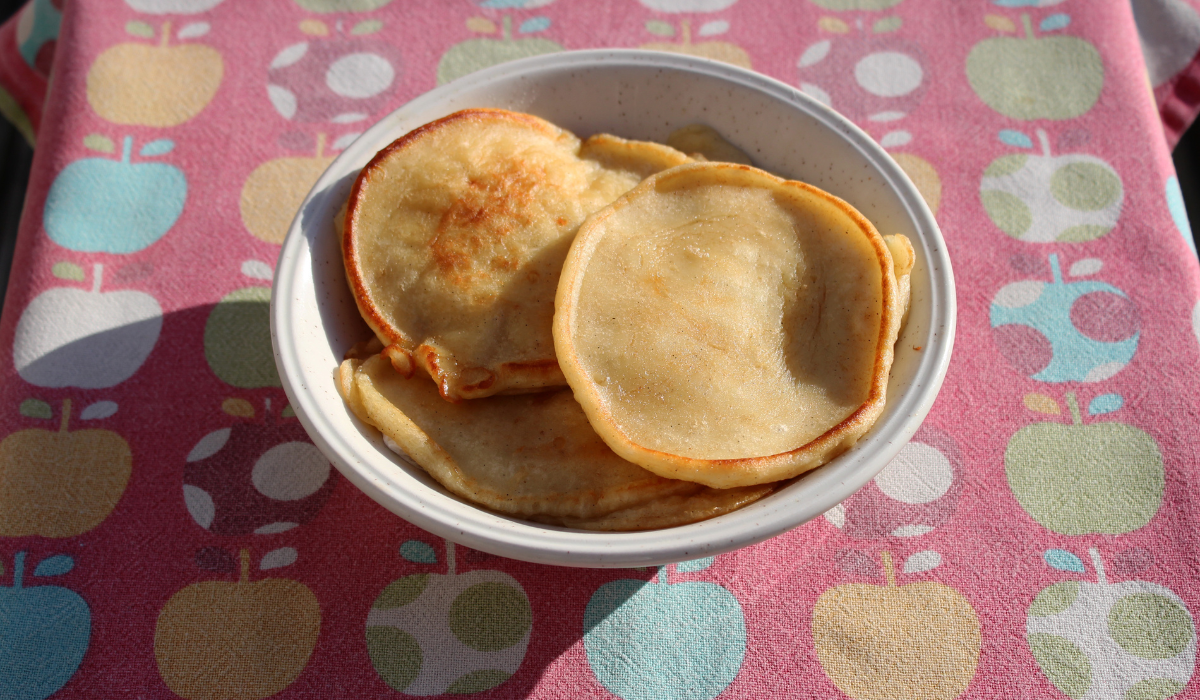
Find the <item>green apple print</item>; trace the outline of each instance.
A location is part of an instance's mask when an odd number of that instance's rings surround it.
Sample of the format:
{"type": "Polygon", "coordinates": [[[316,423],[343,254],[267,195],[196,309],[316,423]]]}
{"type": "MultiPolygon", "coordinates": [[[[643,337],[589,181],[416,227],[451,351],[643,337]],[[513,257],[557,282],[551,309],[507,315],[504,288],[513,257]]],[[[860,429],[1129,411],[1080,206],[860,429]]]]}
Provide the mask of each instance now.
{"type": "MultiPolygon", "coordinates": [[[[409,695],[469,694],[489,690],[506,681],[522,664],[532,629],[531,607],[523,587],[507,573],[493,570],[477,570],[466,573],[456,573],[455,544],[446,540],[447,574],[416,573],[391,582],[378,596],[366,618],[366,642],[371,661],[381,680],[393,689],[409,695]]],[[[399,548],[401,557],[414,564],[429,565],[438,563],[434,548],[424,542],[410,539],[399,548]]]]}
{"type": "Polygon", "coordinates": [[[388,5],[392,0],[294,0],[298,5],[307,10],[319,13],[354,12],[368,12],[388,5]]]}
{"type": "MultiPolygon", "coordinates": [[[[265,286],[255,286],[235,290],[224,297],[213,309],[206,322],[204,337],[204,347],[206,359],[211,369],[223,382],[240,388],[279,387],[281,383],[275,365],[270,335],[269,307],[271,289],[265,286]]],[[[260,261],[246,261],[242,266],[242,273],[254,279],[270,280],[272,276],[271,268],[260,261]]]]}
{"type": "MultiPolygon", "coordinates": [[[[730,591],[717,584],[698,581],[669,582],[667,565],[658,569],[657,582],[623,578],[602,585],[589,601],[584,614],[584,644],[589,665],[604,688],[626,700],[710,700],[726,689],[740,671],[746,651],[746,632],[742,608],[730,591]]],[[[714,561],[712,557],[673,565],[677,574],[705,569],[714,561]]]]}
{"type": "MultiPolygon", "coordinates": [[[[562,51],[563,47],[552,40],[537,37],[517,38],[512,37],[512,18],[506,14],[502,19],[499,38],[479,37],[462,42],[450,48],[437,64],[437,84],[444,84],[478,70],[509,61],[532,56],[562,51]]],[[[543,31],[550,26],[550,19],[543,17],[533,17],[522,22],[518,30],[519,34],[531,34],[543,31]]],[[[466,22],[469,29],[482,33],[494,33],[497,29],[492,21],[482,17],[473,17],[466,22]]]]}
{"type": "MultiPolygon", "coordinates": [[[[1003,36],[983,40],[972,48],[966,60],[967,78],[973,90],[989,107],[1010,118],[1022,120],[1046,119],[1061,120],[1075,118],[1089,111],[1097,101],[1104,83],[1104,67],[1099,53],[1091,43],[1078,37],[1061,35],[1035,37],[1029,14],[1023,14],[1021,18],[1025,36],[1003,36]]],[[[1043,32],[1061,29],[1069,23],[1068,15],[1059,14],[1046,17],[1039,25],[1043,32]]],[[[988,25],[1003,31],[1013,24],[1005,18],[990,15],[988,25]]]]}
{"type": "Polygon", "coordinates": [[[903,0],[812,0],[812,2],[822,8],[837,11],[849,11],[853,10],[870,11],[877,11],[887,9],[899,4],[903,0]]]}
{"type": "MultiPolygon", "coordinates": [[[[1193,674],[1196,652],[1196,638],[1193,620],[1182,599],[1166,587],[1146,581],[1108,582],[1100,552],[1094,548],[1088,550],[1095,570],[1096,582],[1071,580],[1054,583],[1038,593],[1028,609],[1026,635],[1030,650],[1047,679],[1065,695],[1075,700],[1098,700],[1117,697],[1129,700],[1163,700],[1181,692],[1193,674]]],[[[1050,549],[1043,558],[1052,569],[1083,574],[1085,568],[1080,558],[1065,550],[1050,549]]]]}
{"type": "MultiPolygon", "coordinates": [[[[1119,422],[1095,422],[1084,425],[1074,392],[1066,395],[1072,423],[1068,424],[1057,422],[1036,423],[1022,428],[1009,441],[1005,455],[1005,467],[1008,483],[1019,504],[1034,520],[1051,531],[1065,535],[1128,533],[1145,526],[1159,510],[1163,497],[1165,482],[1163,460],[1155,441],[1140,429],[1119,422]]],[[[1106,394],[1094,398],[1089,407],[1089,415],[1098,415],[1118,410],[1123,402],[1118,394],[1106,394]]],[[[1036,412],[1059,414],[1057,403],[1048,396],[1032,394],[1025,397],[1025,405],[1036,412]]]]}

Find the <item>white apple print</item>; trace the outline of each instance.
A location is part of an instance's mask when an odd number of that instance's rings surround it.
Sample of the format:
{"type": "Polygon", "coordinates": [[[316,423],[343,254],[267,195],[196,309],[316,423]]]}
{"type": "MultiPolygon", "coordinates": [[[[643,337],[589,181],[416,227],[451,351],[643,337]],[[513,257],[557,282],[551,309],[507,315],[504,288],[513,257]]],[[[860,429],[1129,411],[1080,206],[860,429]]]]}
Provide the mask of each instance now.
{"type": "Polygon", "coordinates": [[[103,265],[95,264],[91,290],[67,287],[52,288],[39,295],[26,307],[17,324],[13,351],[16,370],[27,383],[43,387],[75,387],[88,389],[111,387],[127,379],[140,368],[157,342],[162,326],[162,310],[155,298],[143,292],[128,290],[101,293],[103,265]]]}
{"type": "Polygon", "coordinates": [[[138,11],[150,14],[195,14],[208,11],[220,4],[225,0],[126,0],[126,4],[138,11]]]}
{"type": "Polygon", "coordinates": [[[738,0],[640,0],[641,4],[653,10],[670,13],[701,12],[717,12],[731,7],[738,0]]]}

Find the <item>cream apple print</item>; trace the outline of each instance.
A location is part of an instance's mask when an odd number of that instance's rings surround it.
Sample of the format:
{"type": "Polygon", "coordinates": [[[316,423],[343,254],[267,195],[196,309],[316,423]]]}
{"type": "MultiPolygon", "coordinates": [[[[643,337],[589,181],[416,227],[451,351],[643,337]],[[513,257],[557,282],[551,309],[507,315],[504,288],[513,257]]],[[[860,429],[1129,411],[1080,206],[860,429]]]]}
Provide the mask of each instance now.
{"type": "MultiPolygon", "coordinates": [[[[1019,240],[1038,243],[1091,241],[1108,234],[1115,226],[1122,212],[1124,191],[1121,179],[1112,167],[1101,159],[1084,153],[1052,154],[1047,133],[1040,128],[1036,132],[1042,153],[1018,153],[1001,156],[992,162],[984,172],[980,186],[980,199],[991,220],[1005,233],[1019,240]]],[[[1026,150],[1034,149],[1032,140],[1023,132],[1005,129],[999,133],[1000,140],[1009,146],[1026,150]]]]}
{"type": "MultiPolygon", "coordinates": [[[[61,405],[57,430],[33,427],[17,431],[0,440],[0,537],[21,537],[33,535],[55,538],[73,537],[94,529],[110,515],[125,491],[132,469],[132,453],[125,439],[111,430],[97,428],[71,429],[72,401],[66,398],[61,405]]],[[[20,415],[33,420],[52,420],[54,411],[49,404],[39,399],[28,399],[20,405],[20,415]]],[[[90,404],[78,418],[90,422],[108,418],[116,412],[118,406],[109,400],[90,404]]]]}
{"type": "MultiPolygon", "coordinates": [[[[1006,448],[1004,462],[1008,483],[1019,504],[1038,523],[1049,530],[1064,535],[1103,534],[1122,534],[1134,531],[1148,524],[1161,507],[1165,485],[1163,457],[1155,441],[1146,432],[1125,423],[1093,420],[1085,424],[1075,394],[1069,391],[1066,396],[1070,422],[1042,422],[1026,426],[1013,435],[1006,448]]],[[[1125,402],[1120,394],[1097,395],[1088,405],[1089,417],[1105,415],[1120,410],[1125,402]]],[[[1028,394],[1024,401],[1029,410],[1048,415],[1058,415],[1061,409],[1052,398],[1041,394],[1028,394]]]]}
{"type": "MultiPolygon", "coordinates": [[[[1107,283],[1088,279],[1064,280],[1057,253],[1049,257],[1052,281],[1029,279],[1009,284],[998,291],[991,304],[990,319],[994,339],[1002,354],[1018,372],[1035,380],[1054,383],[1071,382],[1098,382],[1112,377],[1129,364],[1139,344],[1141,318],[1137,307],[1123,291],[1107,283]]],[[[1097,274],[1103,268],[1100,260],[1090,258],[1076,261],[1069,271],[1076,278],[1097,274]]]]}
{"type": "Polygon", "coordinates": [[[326,134],[320,133],[315,140],[314,154],[310,156],[296,156],[273,159],[259,165],[251,172],[241,190],[239,206],[243,223],[255,237],[269,243],[282,244],[291,223],[309,190],[332,161],[334,157],[325,153],[326,134]]]}
{"type": "MultiPolygon", "coordinates": [[[[414,573],[390,583],[377,597],[366,619],[366,642],[370,659],[381,680],[394,690],[417,696],[475,693],[494,688],[505,682],[522,665],[533,624],[529,600],[522,586],[508,574],[494,570],[476,570],[460,574],[456,569],[455,544],[446,540],[446,574],[414,573]]],[[[400,557],[425,569],[438,563],[435,550],[426,542],[411,539],[400,546],[400,557]]]]}
{"type": "MultiPolygon", "coordinates": [[[[923,580],[898,585],[890,552],[881,552],[886,584],[853,583],[832,587],[821,594],[814,607],[812,621],[813,641],[822,669],[838,689],[856,700],[951,700],[959,696],[972,681],[978,664],[981,644],[981,624],[971,603],[954,588],[935,581],[923,580]]],[[[839,558],[842,568],[857,576],[880,577],[874,561],[861,552],[844,552],[839,558]]],[[[935,569],[943,560],[935,550],[913,553],[905,562],[902,572],[911,575],[935,569]]]]}
{"type": "Polygon", "coordinates": [[[140,12],[150,14],[197,14],[206,12],[221,4],[225,0],[124,0],[130,7],[140,12]]]}
{"type": "MultiPolygon", "coordinates": [[[[244,548],[240,553],[240,571],[226,551],[212,548],[197,552],[196,563],[200,568],[238,577],[234,580],[207,580],[190,585],[175,593],[162,608],[155,625],[154,653],[160,675],[172,692],[188,700],[256,700],[279,693],[294,681],[307,664],[316,643],[321,624],[321,609],[315,594],[301,582],[283,578],[250,579],[250,553],[244,548]]],[[[289,565],[298,559],[293,548],[281,548],[264,554],[259,567],[262,571],[289,565]]]]}
{"type": "Polygon", "coordinates": [[[267,96],[278,113],[286,119],[298,122],[348,124],[365,121],[389,103],[401,76],[401,53],[393,43],[371,35],[378,33],[384,26],[381,20],[363,20],[348,27],[337,21],[332,28],[321,20],[301,21],[300,30],[311,38],[287,46],[276,53],[268,68],[267,96]]]}
{"type": "MultiPolygon", "coordinates": [[[[1194,621],[1183,600],[1166,586],[1139,580],[1109,582],[1099,550],[1091,547],[1088,552],[1095,571],[1095,581],[1068,580],[1055,583],[1040,591],[1027,609],[1026,641],[1045,677],[1062,693],[1073,700],[1105,700],[1109,698],[1154,698],[1160,700],[1179,694],[1193,675],[1196,657],[1196,637],[1194,621]]],[[[1052,569],[1083,574],[1086,569],[1077,555],[1059,548],[1046,551],[1043,559],[1052,569]]]]}
{"type": "MultiPolygon", "coordinates": [[[[690,22],[683,19],[680,23],[679,42],[653,42],[641,45],[641,49],[678,53],[716,60],[746,68],[752,68],[749,55],[744,49],[730,42],[713,40],[705,41],[693,41],[690,22]]],[[[727,32],[730,27],[729,21],[715,20],[702,24],[697,33],[699,37],[715,36],[727,32]]],[[[672,24],[659,20],[648,20],[645,26],[648,32],[665,38],[676,36],[676,30],[672,24]]]]}
{"type": "MultiPolygon", "coordinates": [[[[87,101],[99,116],[113,123],[157,127],[173,127],[192,119],[212,101],[223,79],[224,63],[221,54],[210,46],[194,42],[171,45],[171,22],[164,22],[157,33],[158,44],[130,42],[115,45],[102,52],[89,68],[86,80],[87,101]]],[[[154,39],[157,32],[149,24],[134,20],[125,25],[127,32],[139,38],[154,39]]],[[[179,32],[179,39],[190,40],[208,33],[210,26],[202,21],[185,25],[179,32]]]]}
{"type": "Polygon", "coordinates": [[[531,17],[521,22],[517,30],[518,38],[513,35],[512,16],[507,14],[502,16],[499,28],[491,19],[476,16],[467,20],[467,28],[475,33],[489,35],[499,34],[499,38],[483,36],[470,39],[452,46],[439,60],[437,68],[437,83],[441,85],[481,69],[517,59],[562,51],[563,47],[555,41],[534,35],[545,31],[551,27],[551,19],[541,16],[531,17]]]}
{"type": "Polygon", "coordinates": [[[1064,13],[1046,16],[1038,25],[1043,35],[1035,36],[1030,14],[1020,16],[1024,36],[1016,36],[1018,29],[1010,18],[990,14],[985,20],[989,27],[1006,35],[983,40],[971,49],[966,62],[966,74],[972,89],[989,107],[1012,119],[1027,120],[1043,119],[1060,120],[1072,119],[1089,111],[1097,102],[1104,83],[1104,67],[1098,49],[1085,39],[1062,34],[1046,35],[1051,32],[1059,32],[1070,24],[1070,17],[1064,13]]]}
{"type": "Polygon", "coordinates": [[[857,539],[870,539],[888,536],[906,538],[928,534],[948,520],[956,509],[962,492],[964,472],[961,453],[957,444],[948,434],[930,426],[922,426],[914,436],[871,482],[841,503],[825,513],[825,520],[848,536],[857,539]]]}
{"type": "MultiPolygon", "coordinates": [[[[275,364],[271,342],[269,313],[271,288],[258,285],[235,290],[224,297],[212,310],[206,322],[204,336],[204,349],[207,363],[216,376],[228,384],[241,388],[279,387],[281,384],[275,364]]],[[[244,262],[241,269],[244,276],[257,280],[270,281],[272,277],[271,267],[262,261],[249,260],[244,262]]]]}
{"type": "Polygon", "coordinates": [[[878,11],[891,8],[899,4],[903,0],[812,0],[812,2],[822,8],[837,11],[878,11]]]}
{"type": "Polygon", "coordinates": [[[745,658],[747,637],[743,611],[736,597],[723,585],[680,576],[709,569],[715,558],[710,557],[659,567],[656,580],[620,579],[603,584],[592,596],[584,612],[584,646],[590,668],[604,687],[624,700],[710,700],[720,694],[736,679],[745,658]]]}
{"type": "Polygon", "coordinates": [[[665,13],[707,13],[721,11],[732,7],[738,0],[638,0],[642,5],[652,10],[665,13]]]}
{"type": "MultiPolygon", "coordinates": [[[[152,295],[133,290],[103,291],[103,264],[94,264],[90,289],[75,287],[54,287],[40,294],[24,309],[15,329],[13,359],[18,375],[32,385],[43,387],[107,388],[125,381],[141,367],[157,343],[162,324],[162,309],[152,295]]],[[[55,265],[53,272],[63,280],[84,281],[84,272],[78,265],[55,265]]]]}

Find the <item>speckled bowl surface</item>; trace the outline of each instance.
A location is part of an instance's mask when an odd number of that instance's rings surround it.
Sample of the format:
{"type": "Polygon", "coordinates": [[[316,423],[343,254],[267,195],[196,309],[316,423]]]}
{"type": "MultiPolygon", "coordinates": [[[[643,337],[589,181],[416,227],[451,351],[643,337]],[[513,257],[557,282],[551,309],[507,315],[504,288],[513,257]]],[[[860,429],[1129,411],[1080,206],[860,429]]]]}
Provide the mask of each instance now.
{"type": "Polygon", "coordinates": [[[949,364],[956,318],[953,274],[938,226],[914,185],[884,150],[850,122],[786,84],[727,64],[682,55],[634,50],[591,50],[538,56],[482,70],[419,97],[380,121],[344,151],[314,186],[293,223],[278,261],[272,297],[271,322],[276,360],[286,393],[310,437],[345,477],[393,513],[437,535],[486,552],[546,564],[598,567],[646,566],[710,556],[762,541],[822,514],[872,479],[913,435],[933,404],[949,364]],[[419,125],[469,107],[493,107],[533,113],[584,137],[602,131],[628,138],[662,141],[676,128],[698,121],[713,126],[769,172],[814,184],[852,203],[884,233],[901,233],[911,238],[917,254],[910,317],[897,345],[887,407],[877,424],[853,449],[769,497],[733,513],[688,526],[634,533],[595,533],[541,525],[494,514],[453,497],[418,467],[387,450],[378,431],[359,422],[345,407],[334,386],[333,372],[347,349],[370,335],[347,288],[332,218],[346,198],[356,174],[378,150],[419,125]]]}

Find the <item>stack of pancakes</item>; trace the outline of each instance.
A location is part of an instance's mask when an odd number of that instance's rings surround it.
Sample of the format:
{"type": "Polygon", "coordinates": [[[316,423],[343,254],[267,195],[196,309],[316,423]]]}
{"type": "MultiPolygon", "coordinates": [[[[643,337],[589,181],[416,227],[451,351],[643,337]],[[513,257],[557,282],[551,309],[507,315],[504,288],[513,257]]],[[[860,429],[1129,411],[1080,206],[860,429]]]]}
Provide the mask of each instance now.
{"type": "Polygon", "coordinates": [[[583,140],[533,115],[479,109],[459,112],[416,129],[385,148],[361,171],[338,221],[349,288],[376,338],[355,347],[337,371],[338,389],[357,417],[381,430],[389,447],[412,458],[452,493],[499,513],[541,522],[588,529],[631,530],[668,527],[710,518],[753,502],[852,446],[882,412],[894,346],[907,305],[913,250],[902,236],[883,237],[856,210],[830,194],[732,161],[749,160],[707,127],[688,127],[670,139],[693,156],[669,146],[599,135],[583,140]]]}

